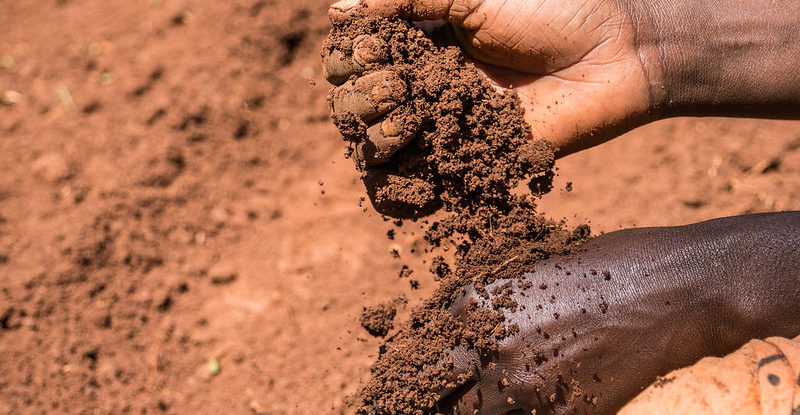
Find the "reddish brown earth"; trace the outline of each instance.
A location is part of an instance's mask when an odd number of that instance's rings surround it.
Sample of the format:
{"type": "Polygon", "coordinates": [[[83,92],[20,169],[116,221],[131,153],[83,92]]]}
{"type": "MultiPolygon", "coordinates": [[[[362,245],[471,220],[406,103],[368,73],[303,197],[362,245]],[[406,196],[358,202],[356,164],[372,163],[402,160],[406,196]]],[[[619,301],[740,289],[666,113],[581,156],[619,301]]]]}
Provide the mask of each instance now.
{"type": "MultiPolygon", "coordinates": [[[[344,159],[341,140],[328,115],[318,51],[327,32],[326,1],[295,0],[159,1],[48,0],[47,2],[0,2],[0,167],[0,413],[219,413],[308,414],[345,412],[344,401],[367,373],[381,339],[373,339],[358,325],[363,306],[389,301],[399,304],[398,322],[435,287],[421,256],[422,231],[408,225],[391,240],[385,237],[390,226],[370,209],[365,215],[357,205],[364,191],[351,161],[344,159]],[[397,278],[401,264],[409,264],[422,288],[413,291],[407,278],[397,278]]],[[[561,160],[555,189],[574,188],[545,195],[541,210],[550,215],[590,221],[595,232],[623,227],[678,224],[738,213],[800,209],[800,124],[792,122],[679,119],[652,124],[604,146],[561,160]]]]}

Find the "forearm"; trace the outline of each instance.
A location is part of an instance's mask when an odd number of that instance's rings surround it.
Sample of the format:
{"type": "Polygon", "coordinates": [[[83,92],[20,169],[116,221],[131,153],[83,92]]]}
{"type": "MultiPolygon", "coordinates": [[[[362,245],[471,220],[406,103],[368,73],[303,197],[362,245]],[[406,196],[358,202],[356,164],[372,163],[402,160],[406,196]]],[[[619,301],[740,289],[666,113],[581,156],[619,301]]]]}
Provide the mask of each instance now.
{"type": "Polygon", "coordinates": [[[636,34],[637,47],[649,81],[653,107],[658,117],[683,116],[741,116],[800,119],[800,1],[789,0],[621,0],[629,9],[636,34]]]}
{"type": "Polygon", "coordinates": [[[672,292],[679,293],[672,303],[705,310],[704,314],[693,317],[694,321],[710,330],[707,334],[727,350],[718,351],[725,353],[740,345],[740,341],[771,336],[793,337],[800,334],[800,323],[796,311],[800,306],[800,213],[791,212],[725,218],[679,228],[665,229],[652,260],[654,274],[686,289],[672,292]]]}
{"type": "Polygon", "coordinates": [[[683,342],[686,363],[704,355],[729,353],[749,339],[776,336],[794,337],[800,333],[800,324],[796,310],[800,309],[800,215],[796,212],[725,218],[683,227],[625,230],[599,237],[592,243],[598,246],[578,258],[583,267],[610,271],[610,281],[597,285],[596,290],[604,292],[610,317],[618,315],[620,327],[638,327],[645,320],[660,333],[671,331],[695,333],[695,342],[683,342]]]}

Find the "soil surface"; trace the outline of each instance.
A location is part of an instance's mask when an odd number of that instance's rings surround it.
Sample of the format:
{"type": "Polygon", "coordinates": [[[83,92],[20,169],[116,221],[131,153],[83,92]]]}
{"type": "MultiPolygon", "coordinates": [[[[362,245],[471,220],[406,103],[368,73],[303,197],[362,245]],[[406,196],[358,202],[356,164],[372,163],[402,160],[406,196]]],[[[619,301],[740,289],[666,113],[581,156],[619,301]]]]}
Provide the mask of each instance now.
{"type": "MultiPolygon", "coordinates": [[[[344,399],[357,391],[384,340],[371,337],[358,323],[364,306],[390,301],[398,305],[396,321],[408,321],[410,309],[430,296],[435,285],[424,250],[422,225],[410,223],[386,237],[395,227],[366,205],[366,213],[357,205],[365,190],[351,162],[343,158],[341,138],[328,117],[327,88],[319,63],[319,51],[328,32],[327,1],[239,0],[212,3],[183,0],[157,0],[114,3],[97,0],[50,0],[39,3],[2,2],[0,11],[0,167],[0,372],[0,413],[198,413],[289,414],[348,413],[344,399]],[[414,273],[399,279],[403,263],[414,273]]],[[[601,147],[560,160],[554,190],[541,201],[538,211],[579,224],[588,219],[595,232],[634,226],[683,224],[731,214],[800,209],[800,124],[794,122],[677,119],[649,125],[601,147]]]]}

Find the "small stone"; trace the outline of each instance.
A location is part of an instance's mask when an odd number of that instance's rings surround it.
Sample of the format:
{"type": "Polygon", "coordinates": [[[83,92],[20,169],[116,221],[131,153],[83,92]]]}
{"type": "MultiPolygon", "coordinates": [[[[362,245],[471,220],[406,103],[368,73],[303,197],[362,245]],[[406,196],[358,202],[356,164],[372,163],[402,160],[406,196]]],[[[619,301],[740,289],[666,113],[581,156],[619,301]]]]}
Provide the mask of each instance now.
{"type": "Polygon", "coordinates": [[[73,172],[64,156],[58,153],[49,153],[40,157],[33,163],[32,168],[34,174],[51,183],[57,183],[67,179],[72,176],[73,172]]]}
{"type": "Polygon", "coordinates": [[[216,357],[212,357],[208,362],[207,366],[208,370],[208,372],[211,376],[215,376],[219,374],[220,372],[220,365],[218,360],[216,357]]]}
{"type": "Polygon", "coordinates": [[[115,80],[115,78],[113,74],[109,72],[102,72],[99,76],[99,81],[101,85],[106,86],[113,84],[115,80]]]}
{"type": "Polygon", "coordinates": [[[7,90],[0,94],[0,104],[8,106],[12,106],[18,103],[22,99],[22,94],[16,91],[12,90],[7,90]]]}
{"type": "Polygon", "coordinates": [[[255,400],[251,400],[249,403],[249,406],[251,410],[254,415],[266,415],[267,413],[265,409],[263,408],[259,402],[255,400]]]}

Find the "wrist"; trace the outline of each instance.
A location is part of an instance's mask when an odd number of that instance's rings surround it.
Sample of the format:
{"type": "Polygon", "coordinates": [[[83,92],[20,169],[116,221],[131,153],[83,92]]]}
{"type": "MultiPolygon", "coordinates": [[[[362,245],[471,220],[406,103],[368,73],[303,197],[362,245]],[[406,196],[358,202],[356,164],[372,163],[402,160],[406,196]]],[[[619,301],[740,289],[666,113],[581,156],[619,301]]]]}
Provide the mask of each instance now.
{"type": "Polygon", "coordinates": [[[637,51],[648,79],[653,111],[656,117],[685,116],[704,116],[708,115],[795,118],[800,112],[800,20],[800,3],[793,0],[779,0],[768,2],[761,0],[620,0],[627,8],[633,25],[637,51]]]}

